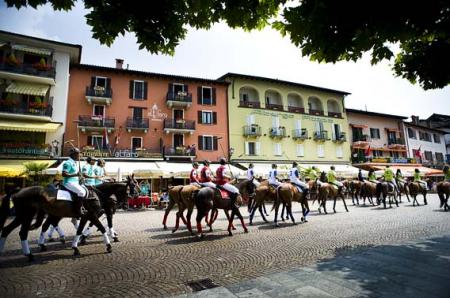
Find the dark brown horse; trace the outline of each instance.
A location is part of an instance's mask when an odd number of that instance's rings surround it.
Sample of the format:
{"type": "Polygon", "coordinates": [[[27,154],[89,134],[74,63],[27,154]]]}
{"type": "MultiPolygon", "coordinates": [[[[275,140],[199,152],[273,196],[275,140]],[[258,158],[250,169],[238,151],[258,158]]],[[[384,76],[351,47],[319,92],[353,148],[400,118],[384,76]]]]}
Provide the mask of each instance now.
{"type": "Polygon", "coordinates": [[[442,181],[437,184],[437,192],[440,199],[440,208],[444,207],[444,211],[448,211],[450,208],[448,204],[448,200],[450,196],[450,182],[448,182],[442,181]]]}
{"type": "Polygon", "coordinates": [[[396,179],[397,187],[398,185],[398,191],[399,201],[401,204],[402,193],[404,193],[408,201],[409,202],[410,202],[409,193],[409,189],[408,185],[405,181],[401,181],[398,179],[396,179]]]}
{"type": "Polygon", "coordinates": [[[264,181],[257,187],[255,191],[255,195],[253,198],[253,202],[249,216],[249,224],[252,225],[253,223],[253,219],[257,209],[260,213],[264,222],[268,223],[268,221],[265,216],[263,210],[264,202],[267,201],[271,201],[275,202],[277,194],[276,193],[276,189],[274,186],[270,186],[267,180],[265,181],[264,181]]]}
{"type": "Polygon", "coordinates": [[[341,198],[344,205],[346,211],[349,212],[349,211],[346,204],[343,191],[339,192],[337,187],[329,183],[322,183],[322,184],[319,189],[319,208],[318,210],[320,214],[321,212],[321,207],[325,208],[324,209],[324,213],[327,214],[326,205],[326,200],[331,197],[334,201],[333,208],[334,213],[336,213],[336,206],[337,198],[341,198]]]}
{"type": "Polygon", "coordinates": [[[376,187],[376,195],[378,204],[383,203],[384,208],[386,208],[386,200],[388,199],[389,203],[389,207],[392,208],[392,202],[394,202],[395,203],[397,207],[399,207],[397,199],[397,193],[395,189],[393,184],[384,181],[379,183],[378,183],[376,187]]]}
{"type": "Polygon", "coordinates": [[[424,205],[427,205],[427,201],[426,197],[427,193],[427,189],[422,183],[416,182],[412,182],[408,183],[408,186],[410,194],[413,199],[413,205],[414,207],[417,203],[417,206],[420,206],[418,201],[417,200],[417,196],[418,194],[422,194],[424,199],[424,205]]]}
{"type": "Polygon", "coordinates": [[[375,204],[373,198],[376,197],[376,183],[373,183],[368,181],[364,181],[361,186],[360,193],[360,197],[361,197],[363,201],[363,205],[365,205],[366,198],[369,202],[369,203],[375,206],[375,204]]]}
{"type": "MultiPolygon", "coordinates": [[[[68,217],[72,218],[75,217],[73,205],[72,201],[56,200],[56,193],[53,188],[37,186],[25,187],[12,197],[15,206],[16,216],[11,223],[2,229],[2,234],[0,240],[0,253],[2,252],[6,238],[16,227],[21,226],[19,234],[21,239],[22,248],[24,255],[28,257],[29,261],[33,261],[34,258],[30,251],[27,238],[30,227],[37,228],[42,224],[45,214],[57,218],[68,217]],[[35,224],[31,226],[31,222],[37,213],[37,219],[35,224]]],[[[85,225],[88,220],[94,223],[99,230],[103,234],[107,252],[111,252],[112,248],[105,229],[99,220],[98,216],[101,206],[96,193],[83,201],[83,205],[88,212],[82,217],[75,237],[72,244],[74,255],[79,255],[78,245],[78,241],[85,225]]],[[[113,188],[117,191],[115,195],[119,201],[126,200],[127,192],[127,184],[123,183],[118,183],[121,185],[113,188]]],[[[7,215],[3,212],[0,213],[0,222],[3,222],[2,218],[7,215]]],[[[9,204],[9,200],[3,203],[9,204]]]]}

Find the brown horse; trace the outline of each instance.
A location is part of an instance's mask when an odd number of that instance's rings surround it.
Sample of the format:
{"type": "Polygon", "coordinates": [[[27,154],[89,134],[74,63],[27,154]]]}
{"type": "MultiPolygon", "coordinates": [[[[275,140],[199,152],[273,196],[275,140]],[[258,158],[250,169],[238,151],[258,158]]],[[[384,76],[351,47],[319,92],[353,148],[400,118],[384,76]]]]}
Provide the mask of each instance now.
{"type": "Polygon", "coordinates": [[[232,236],[232,223],[236,214],[240,220],[243,227],[245,233],[249,232],[248,231],[238,207],[235,205],[242,205],[243,200],[240,194],[236,199],[234,204],[231,199],[223,199],[221,196],[219,191],[210,187],[205,187],[201,189],[192,193],[193,197],[197,211],[196,221],[197,225],[197,231],[200,238],[203,238],[204,236],[201,224],[203,217],[208,216],[209,211],[212,211],[216,209],[223,209],[228,215],[227,211],[231,210],[231,215],[229,220],[228,229],[229,236],[232,236]]]}
{"type": "Polygon", "coordinates": [[[389,207],[392,208],[392,201],[394,201],[397,207],[399,207],[398,202],[396,196],[397,196],[397,192],[396,192],[394,187],[395,186],[390,183],[384,181],[379,183],[378,183],[376,187],[376,195],[378,204],[380,204],[382,201],[385,209],[386,207],[386,199],[390,200],[389,201],[389,207]]]}
{"type": "MultiPolygon", "coordinates": [[[[37,219],[32,228],[37,228],[42,224],[45,214],[56,217],[77,217],[74,213],[73,205],[72,201],[56,200],[56,193],[53,188],[37,186],[31,186],[21,190],[12,197],[16,212],[16,218],[8,225],[2,229],[2,234],[0,240],[0,253],[2,252],[6,238],[16,227],[21,226],[19,234],[21,239],[23,254],[28,257],[29,261],[33,261],[34,258],[30,251],[27,238],[33,218],[37,213],[37,219]]],[[[88,212],[81,217],[80,224],[77,231],[77,234],[73,241],[72,246],[75,255],[79,255],[78,242],[85,224],[88,220],[94,223],[103,235],[107,253],[113,251],[105,229],[97,217],[100,210],[100,203],[97,194],[91,196],[83,201],[83,205],[88,212]]],[[[126,191],[128,184],[122,183],[122,187],[115,194],[118,200],[122,201],[126,200],[127,193],[126,191]]],[[[0,222],[3,222],[2,217],[7,216],[3,211],[0,215],[0,222]]],[[[9,204],[9,200],[3,203],[9,204]]]]}
{"type": "Polygon", "coordinates": [[[437,184],[437,189],[438,195],[440,199],[440,208],[444,207],[444,211],[448,211],[450,208],[448,204],[448,200],[450,196],[450,182],[448,182],[442,181],[437,184]]]}
{"type": "Polygon", "coordinates": [[[351,196],[353,205],[360,205],[359,204],[359,198],[361,190],[362,184],[363,184],[361,181],[357,180],[351,180],[350,182],[349,180],[346,187],[348,187],[348,194],[351,196]],[[356,204],[355,203],[356,200],[356,204]]]}
{"type": "Polygon", "coordinates": [[[419,201],[418,203],[417,196],[418,194],[422,194],[424,199],[424,205],[427,205],[427,201],[426,197],[427,193],[427,188],[423,186],[424,185],[418,182],[409,182],[408,185],[409,190],[410,194],[413,199],[413,206],[415,206],[417,202],[417,206],[420,206],[419,201]]]}
{"type": "Polygon", "coordinates": [[[307,198],[304,192],[300,192],[298,188],[294,185],[290,183],[282,183],[277,189],[277,194],[276,199],[274,203],[275,212],[275,216],[274,220],[275,226],[279,226],[278,221],[278,215],[279,205],[282,204],[285,206],[287,214],[291,219],[294,225],[296,224],[295,220],[292,213],[292,202],[296,201],[300,203],[302,207],[302,212],[303,216],[301,217],[301,221],[307,221],[306,217],[309,212],[309,207],[308,203],[307,198]]]}
{"type": "Polygon", "coordinates": [[[326,205],[326,200],[331,197],[334,201],[333,208],[334,213],[336,213],[336,208],[335,210],[337,198],[340,197],[342,200],[346,211],[349,212],[345,200],[344,195],[342,192],[338,192],[338,189],[333,185],[329,183],[322,183],[322,184],[319,189],[319,206],[318,210],[320,214],[321,212],[321,207],[325,208],[324,209],[324,213],[327,214],[326,205]]]}
{"type": "Polygon", "coordinates": [[[401,204],[401,196],[403,192],[405,194],[408,201],[409,202],[410,202],[409,193],[409,188],[407,183],[403,181],[396,179],[397,187],[398,185],[398,191],[399,201],[401,204]]]}
{"type": "Polygon", "coordinates": [[[374,183],[367,181],[363,181],[365,182],[361,183],[360,192],[360,196],[363,200],[363,205],[365,205],[366,198],[369,202],[369,203],[375,206],[375,204],[373,200],[374,197],[376,197],[376,183],[374,183]]]}
{"type": "Polygon", "coordinates": [[[260,213],[264,222],[268,223],[268,221],[265,216],[263,210],[263,206],[265,201],[271,201],[275,202],[277,194],[276,192],[276,188],[274,186],[270,186],[267,180],[265,180],[257,187],[255,191],[255,195],[253,198],[253,204],[249,217],[249,224],[252,225],[253,223],[253,219],[257,209],[260,213]]]}

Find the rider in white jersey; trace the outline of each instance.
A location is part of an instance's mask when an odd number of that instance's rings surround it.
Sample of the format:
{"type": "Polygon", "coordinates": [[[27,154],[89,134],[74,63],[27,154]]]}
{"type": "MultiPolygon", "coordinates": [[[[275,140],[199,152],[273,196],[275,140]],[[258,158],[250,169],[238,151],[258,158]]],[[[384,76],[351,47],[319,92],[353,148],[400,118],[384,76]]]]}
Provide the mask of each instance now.
{"type": "Polygon", "coordinates": [[[269,178],[268,180],[270,185],[277,187],[281,185],[281,183],[277,178],[277,166],[276,164],[272,164],[272,168],[269,173],[269,178]]]}

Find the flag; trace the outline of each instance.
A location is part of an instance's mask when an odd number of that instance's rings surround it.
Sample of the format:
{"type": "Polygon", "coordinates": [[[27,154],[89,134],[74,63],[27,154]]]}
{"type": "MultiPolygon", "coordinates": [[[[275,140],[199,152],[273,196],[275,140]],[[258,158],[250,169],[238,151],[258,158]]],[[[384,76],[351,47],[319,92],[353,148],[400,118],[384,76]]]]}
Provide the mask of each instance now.
{"type": "Polygon", "coordinates": [[[109,146],[109,142],[107,129],[105,126],[104,131],[104,139],[105,147],[108,147],[109,146]]]}
{"type": "Polygon", "coordinates": [[[366,150],[365,148],[365,156],[369,156],[371,152],[370,144],[367,148],[366,150]]]}
{"type": "Polygon", "coordinates": [[[119,126],[119,129],[115,137],[115,145],[118,145],[120,141],[121,126],[120,128],[119,126]]]}
{"type": "Polygon", "coordinates": [[[416,150],[414,150],[415,152],[414,151],[414,156],[418,158],[421,158],[421,146],[418,146],[420,147],[416,150]]]}

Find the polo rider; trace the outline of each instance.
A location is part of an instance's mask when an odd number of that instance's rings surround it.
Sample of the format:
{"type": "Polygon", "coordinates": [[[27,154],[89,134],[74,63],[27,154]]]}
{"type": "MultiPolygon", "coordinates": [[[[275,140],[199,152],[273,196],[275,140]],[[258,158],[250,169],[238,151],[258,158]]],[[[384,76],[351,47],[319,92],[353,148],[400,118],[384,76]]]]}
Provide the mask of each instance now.
{"type": "Polygon", "coordinates": [[[89,156],[88,156],[86,160],[86,164],[83,166],[82,170],[82,174],[85,179],[85,185],[89,186],[93,186],[97,183],[95,183],[96,178],[95,171],[96,166],[95,165],[96,160],[93,158],[89,156]]]}
{"type": "Polygon", "coordinates": [[[97,164],[97,165],[94,170],[95,175],[96,177],[95,181],[95,185],[98,185],[103,183],[103,179],[105,178],[105,161],[102,159],[98,159],[97,164]]]}
{"type": "Polygon", "coordinates": [[[200,176],[200,185],[205,187],[209,187],[216,188],[216,185],[212,182],[213,180],[213,176],[211,171],[209,167],[210,163],[210,161],[208,160],[204,160],[203,164],[203,168],[201,169],[200,176]]]}
{"type": "Polygon", "coordinates": [[[383,177],[385,181],[393,185],[395,191],[398,192],[398,188],[396,182],[394,178],[394,174],[391,168],[390,169],[390,165],[387,165],[384,171],[383,177]]]}
{"type": "Polygon", "coordinates": [[[198,162],[194,162],[193,164],[193,168],[192,168],[190,173],[189,178],[190,185],[194,185],[200,187],[201,187],[200,182],[198,170],[199,166],[198,162]]]}
{"type": "Polygon", "coordinates": [[[281,185],[281,182],[278,180],[277,175],[277,164],[272,164],[272,168],[269,173],[269,179],[268,177],[269,184],[275,187],[277,187],[281,185]]]}
{"type": "Polygon", "coordinates": [[[373,169],[370,169],[368,175],[368,180],[369,182],[377,184],[378,182],[377,178],[376,177],[375,173],[373,169]]]}
{"type": "Polygon", "coordinates": [[[312,182],[316,182],[318,189],[323,184],[321,180],[320,182],[318,171],[317,173],[317,168],[315,166],[311,166],[313,167],[309,170],[308,177],[312,182]]]}
{"type": "Polygon", "coordinates": [[[342,189],[343,185],[340,181],[337,180],[337,176],[335,171],[335,167],[331,165],[330,170],[327,174],[327,177],[328,183],[335,185],[338,189],[338,193],[340,193],[342,189]]]}
{"type": "Polygon", "coordinates": [[[404,179],[404,178],[400,169],[397,169],[395,176],[395,179],[398,184],[398,185],[402,185],[402,186],[407,182],[404,179]]]}
{"type": "Polygon", "coordinates": [[[414,171],[413,179],[415,179],[412,181],[420,183],[426,190],[427,188],[427,184],[423,179],[422,181],[419,169],[416,168],[414,171]]]}
{"type": "Polygon", "coordinates": [[[233,201],[237,198],[240,193],[238,188],[228,182],[232,179],[231,174],[227,169],[225,165],[226,165],[226,160],[225,158],[221,158],[219,162],[220,164],[216,171],[216,184],[230,193],[230,197],[233,201]]]}
{"type": "Polygon", "coordinates": [[[308,189],[308,185],[299,179],[300,177],[298,169],[298,163],[294,161],[292,165],[292,167],[289,173],[289,178],[291,183],[298,187],[299,191],[307,193],[308,189]]]}
{"type": "Polygon", "coordinates": [[[255,186],[256,187],[260,186],[260,184],[256,179],[254,173],[254,169],[253,171],[254,166],[253,163],[250,163],[247,172],[247,176],[248,180],[252,181],[252,182],[255,186]]]}
{"type": "Polygon", "coordinates": [[[87,197],[88,192],[85,186],[80,185],[79,170],[76,162],[79,158],[80,150],[77,148],[72,148],[69,155],[69,159],[64,162],[62,171],[63,181],[63,186],[68,190],[76,194],[76,197],[72,196],[74,200],[73,204],[74,212],[77,218],[84,214],[84,208],[82,207],[83,203],[83,199],[87,197]]]}

